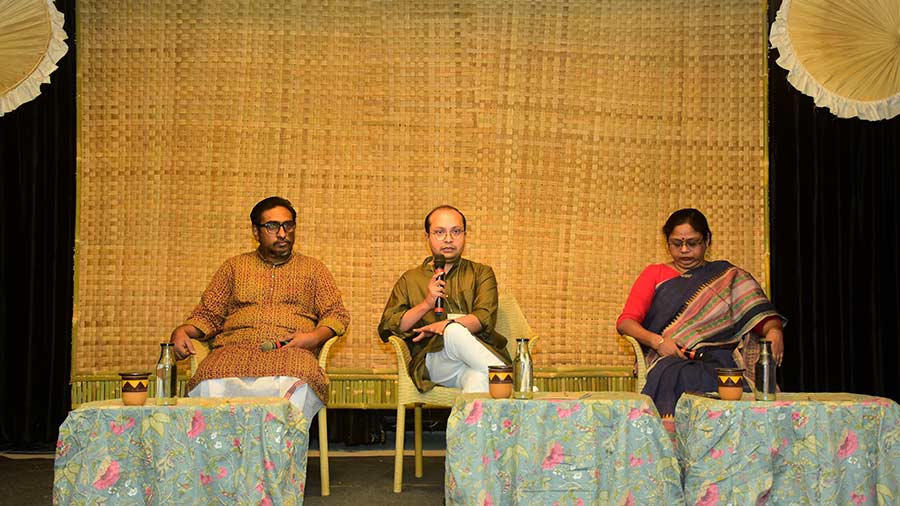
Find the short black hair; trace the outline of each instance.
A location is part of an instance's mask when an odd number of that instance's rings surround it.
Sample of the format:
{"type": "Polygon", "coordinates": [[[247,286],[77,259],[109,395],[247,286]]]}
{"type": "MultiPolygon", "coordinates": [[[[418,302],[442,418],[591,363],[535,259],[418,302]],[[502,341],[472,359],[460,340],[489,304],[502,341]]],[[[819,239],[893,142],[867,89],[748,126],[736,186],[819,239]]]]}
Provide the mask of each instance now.
{"type": "Polygon", "coordinates": [[[672,213],[662,228],[662,232],[666,240],[667,240],[677,226],[684,224],[688,224],[702,235],[702,239],[708,243],[711,243],[712,233],[709,227],[707,219],[700,210],[692,208],[685,208],[672,213]]]}
{"type": "Polygon", "coordinates": [[[460,210],[453,206],[449,205],[441,205],[431,210],[426,216],[424,222],[424,226],[426,233],[430,233],[430,218],[435,211],[442,210],[451,210],[457,213],[462,217],[463,225],[463,230],[465,231],[467,226],[466,217],[460,210]]]}
{"type": "Polygon", "coordinates": [[[292,220],[296,221],[296,211],[289,200],[276,196],[271,196],[260,201],[254,206],[250,213],[250,219],[253,225],[260,226],[259,222],[263,213],[271,209],[278,207],[282,207],[286,208],[291,212],[292,220]]]}

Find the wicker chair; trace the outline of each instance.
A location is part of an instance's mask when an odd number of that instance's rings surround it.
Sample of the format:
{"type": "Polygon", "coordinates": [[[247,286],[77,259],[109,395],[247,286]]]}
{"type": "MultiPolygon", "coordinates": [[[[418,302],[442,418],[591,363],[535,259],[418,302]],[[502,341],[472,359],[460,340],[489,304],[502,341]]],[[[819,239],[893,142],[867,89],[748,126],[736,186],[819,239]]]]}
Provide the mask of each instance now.
{"type": "MultiPolygon", "coordinates": [[[[330,490],[327,421],[327,407],[323,405],[318,414],[319,439],[321,490],[321,496],[329,496],[330,490]]],[[[206,342],[204,342],[192,339],[196,354],[190,357],[191,375],[195,373],[199,364],[209,354],[210,350],[206,342]]],[[[318,354],[319,365],[323,370],[327,372],[327,362],[330,348],[339,339],[336,335],[325,342],[318,354]]]]}
{"type": "MultiPolygon", "coordinates": [[[[389,339],[396,353],[398,366],[397,411],[395,458],[393,492],[400,493],[402,489],[405,426],[406,408],[411,404],[414,408],[415,477],[423,477],[422,452],[422,405],[452,407],[457,396],[462,393],[460,389],[437,386],[425,393],[419,392],[408,373],[408,365],[411,360],[411,355],[403,339],[392,335],[389,339]]],[[[499,295],[496,331],[510,339],[507,348],[513,357],[516,350],[516,338],[529,337],[529,349],[533,347],[538,338],[533,332],[514,296],[499,295]]]]}

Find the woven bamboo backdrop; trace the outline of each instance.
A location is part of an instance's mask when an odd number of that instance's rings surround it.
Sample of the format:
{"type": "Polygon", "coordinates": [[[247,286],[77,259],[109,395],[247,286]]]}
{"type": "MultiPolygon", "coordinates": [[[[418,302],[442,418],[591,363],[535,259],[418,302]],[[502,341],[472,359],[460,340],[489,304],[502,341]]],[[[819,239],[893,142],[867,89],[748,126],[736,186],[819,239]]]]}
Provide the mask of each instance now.
{"type": "Polygon", "coordinates": [[[627,366],[634,360],[613,327],[632,282],[647,263],[668,260],[659,229],[670,211],[691,205],[705,211],[716,236],[709,255],[742,265],[766,284],[764,10],[760,1],[652,0],[388,2],[361,0],[312,1],[79,0],[79,199],[73,379],[152,367],[162,342],[194,306],[213,272],[225,258],[254,248],[247,214],[256,201],[273,194],[291,199],[299,211],[298,250],[323,260],[336,277],[353,320],[349,334],[333,353],[333,367],[381,371],[395,366],[389,349],[377,340],[375,328],[388,292],[399,274],[427,256],[421,218],[436,204],[451,203],[468,214],[467,257],[493,265],[502,290],[515,294],[541,339],[535,355],[536,366],[627,366]]]}

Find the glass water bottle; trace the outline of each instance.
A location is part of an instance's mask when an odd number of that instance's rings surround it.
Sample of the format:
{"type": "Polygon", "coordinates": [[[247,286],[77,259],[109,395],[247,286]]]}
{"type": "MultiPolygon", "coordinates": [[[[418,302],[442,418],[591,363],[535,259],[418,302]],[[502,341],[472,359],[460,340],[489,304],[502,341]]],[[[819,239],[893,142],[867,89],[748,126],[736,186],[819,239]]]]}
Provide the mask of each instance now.
{"type": "Polygon", "coordinates": [[[764,340],[760,341],[761,349],[755,368],[755,399],[759,401],[771,401],[776,399],[776,366],[771,348],[771,341],[764,340]]]}
{"type": "Polygon", "coordinates": [[[513,397],[517,399],[531,399],[533,396],[533,365],[531,356],[529,350],[529,339],[523,338],[518,338],[516,356],[514,362],[514,384],[513,397]]]}
{"type": "Polygon", "coordinates": [[[161,350],[156,369],[156,386],[155,395],[158,400],[158,405],[173,405],[177,404],[177,368],[173,343],[160,343],[161,350]]]}

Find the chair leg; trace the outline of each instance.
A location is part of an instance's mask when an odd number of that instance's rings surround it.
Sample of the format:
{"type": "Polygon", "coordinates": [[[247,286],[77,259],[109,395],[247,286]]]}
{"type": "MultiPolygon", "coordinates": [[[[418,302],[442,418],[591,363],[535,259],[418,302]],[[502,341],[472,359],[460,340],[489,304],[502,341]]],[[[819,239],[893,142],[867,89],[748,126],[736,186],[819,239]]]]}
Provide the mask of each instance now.
{"type": "Polygon", "coordinates": [[[396,433],[395,456],[394,476],[393,493],[400,493],[402,490],[403,464],[404,441],[405,433],[405,421],[406,407],[403,405],[398,405],[396,419],[396,433]]]}
{"type": "Polygon", "coordinates": [[[321,496],[328,496],[330,492],[329,461],[328,448],[327,419],[327,407],[322,407],[318,414],[319,437],[320,457],[321,496]]]}
{"type": "Polygon", "coordinates": [[[415,458],[415,477],[420,479],[423,475],[422,448],[422,406],[417,404],[414,410],[414,436],[415,458]]]}

